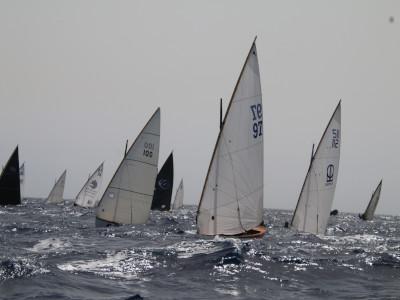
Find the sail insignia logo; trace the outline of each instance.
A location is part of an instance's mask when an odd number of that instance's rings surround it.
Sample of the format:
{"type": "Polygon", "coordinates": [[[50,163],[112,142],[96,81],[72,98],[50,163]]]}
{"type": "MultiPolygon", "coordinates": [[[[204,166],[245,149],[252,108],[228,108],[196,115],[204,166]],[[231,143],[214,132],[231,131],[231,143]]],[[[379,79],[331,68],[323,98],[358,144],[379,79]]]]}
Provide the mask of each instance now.
{"type": "Polygon", "coordinates": [[[90,188],[95,189],[98,185],[96,180],[94,180],[90,182],[90,188]]]}
{"type": "Polygon", "coordinates": [[[334,166],[333,164],[329,164],[327,167],[326,174],[327,178],[326,176],[326,184],[329,185],[333,183],[334,171],[334,166]]]}
{"type": "Polygon", "coordinates": [[[167,190],[169,187],[170,186],[167,179],[160,179],[158,182],[159,187],[163,190],[167,190]]]}

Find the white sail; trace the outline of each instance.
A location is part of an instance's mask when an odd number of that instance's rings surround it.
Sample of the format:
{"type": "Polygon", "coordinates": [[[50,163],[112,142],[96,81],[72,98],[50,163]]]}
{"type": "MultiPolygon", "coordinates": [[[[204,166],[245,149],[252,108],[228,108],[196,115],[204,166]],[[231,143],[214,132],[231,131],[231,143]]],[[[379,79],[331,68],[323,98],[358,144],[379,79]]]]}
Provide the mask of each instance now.
{"type": "Polygon", "coordinates": [[[184,188],[183,184],[183,180],[182,178],[176,192],[174,201],[172,209],[175,210],[180,208],[183,206],[184,188]]]}
{"type": "Polygon", "coordinates": [[[310,166],[305,179],[298,201],[293,217],[291,226],[300,231],[316,234],[324,234],[325,232],[333,200],[336,186],[339,167],[341,140],[341,103],[339,102],[332,116],[316,150],[311,160],[310,166]]]}
{"type": "Polygon", "coordinates": [[[363,219],[366,220],[372,220],[374,216],[375,211],[380,197],[382,184],[382,180],[381,180],[371,197],[370,201],[366,209],[366,210],[362,216],[363,219]]]}
{"type": "Polygon", "coordinates": [[[65,185],[66,177],[66,170],[64,170],[64,171],[60,177],[56,182],[49,195],[46,202],[49,203],[60,203],[64,201],[63,198],[64,189],[65,185]]]}
{"type": "Polygon", "coordinates": [[[24,163],[20,166],[19,170],[20,184],[20,189],[21,199],[23,199],[25,195],[24,196],[25,188],[25,163],[24,163]]]}
{"type": "Polygon", "coordinates": [[[145,224],[149,216],[154,191],[155,181],[157,174],[157,169],[159,152],[160,130],[160,110],[158,108],[131,146],[115,173],[101,199],[97,211],[97,220],[113,223],[122,224],[145,224]]]}
{"type": "Polygon", "coordinates": [[[217,141],[208,171],[198,209],[197,220],[198,233],[208,235],[214,235],[218,234],[231,235],[239,234],[254,228],[262,223],[263,209],[263,130],[262,100],[259,67],[255,42],[253,43],[242,70],[231,99],[217,141]]]}
{"type": "Polygon", "coordinates": [[[97,206],[99,199],[100,201],[99,193],[101,186],[103,171],[103,167],[104,163],[101,164],[96,170],[89,178],[84,185],[76,197],[75,204],[82,207],[93,207],[97,206]]]}

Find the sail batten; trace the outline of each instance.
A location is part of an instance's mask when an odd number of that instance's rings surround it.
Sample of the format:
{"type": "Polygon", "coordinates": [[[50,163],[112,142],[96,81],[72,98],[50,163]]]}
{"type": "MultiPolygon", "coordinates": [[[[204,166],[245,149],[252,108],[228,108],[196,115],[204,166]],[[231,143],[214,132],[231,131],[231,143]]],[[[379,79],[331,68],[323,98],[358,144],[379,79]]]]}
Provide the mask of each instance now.
{"type": "Polygon", "coordinates": [[[65,185],[66,178],[66,174],[67,170],[64,170],[64,171],[54,185],[47,198],[46,202],[49,203],[53,203],[55,204],[60,203],[64,201],[63,196],[65,185]]]}
{"type": "Polygon", "coordinates": [[[291,226],[297,230],[317,234],[324,234],[326,229],[335,191],[339,167],[341,136],[341,103],[340,100],[326,128],[316,149],[311,158],[310,163],[291,222],[291,226]]]}
{"type": "Polygon", "coordinates": [[[363,220],[372,220],[374,216],[380,197],[382,185],[382,180],[381,180],[372,195],[369,203],[364,213],[365,214],[360,215],[363,220]]]}
{"type": "Polygon", "coordinates": [[[19,154],[18,147],[17,145],[10,157],[5,166],[1,172],[0,177],[0,205],[17,205],[21,203],[20,175],[19,172],[19,154]]]}
{"type": "Polygon", "coordinates": [[[159,107],[149,120],[126,153],[103,194],[99,203],[96,214],[96,226],[106,225],[111,223],[118,224],[145,224],[149,216],[154,190],[154,186],[157,173],[157,168],[159,151],[160,129],[160,111],[159,107]]]}
{"type": "Polygon", "coordinates": [[[97,206],[99,200],[99,194],[101,186],[103,171],[104,161],[100,165],[87,180],[78,194],[75,199],[74,204],[83,207],[93,207],[97,206]]]}
{"type": "Polygon", "coordinates": [[[242,69],[224,117],[214,150],[204,185],[197,214],[197,225],[199,234],[212,235],[220,234],[229,235],[241,234],[262,224],[263,206],[263,186],[263,123],[261,87],[256,45],[253,43],[242,69]]]}

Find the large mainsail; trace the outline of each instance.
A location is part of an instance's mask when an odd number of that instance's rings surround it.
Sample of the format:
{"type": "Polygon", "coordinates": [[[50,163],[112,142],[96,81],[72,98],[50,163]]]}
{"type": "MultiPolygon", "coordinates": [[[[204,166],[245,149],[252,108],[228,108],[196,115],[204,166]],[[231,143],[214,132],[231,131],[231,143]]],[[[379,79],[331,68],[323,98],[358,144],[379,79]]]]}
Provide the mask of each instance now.
{"type": "Polygon", "coordinates": [[[46,202],[49,203],[60,203],[64,201],[63,199],[64,187],[65,187],[66,175],[67,170],[64,170],[64,171],[57,181],[56,182],[51,191],[48,197],[46,202]]]}
{"type": "Polygon", "coordinates": [[[256,46],[253,42],[230,101],[214,150],[203,189],[197,213],[197,226],[199,234],[212,235],[220,234],[229,235],[240,234],[259,226],[263,221],[263,129],[262,99],[260,77],[256,46]]]}
{"type": "Polygon", "coordinates": [[[13,152],[7,163],[3,169],[0,176],[0,205],[16,205],[21,203],[20,187],[19,170],[19,162],[18,145],[13,152]]]}
{"type": "Polygon", "coordinates": [[[115,173],[103,195],[98,205],[96,219],[96,226],[104,226],[108,224],[145,224],[149,216],[154,190],[155,181],[157,174],[157,168],[159,152],[160,130],[160,109],[158,108],[145,126],[129,149],[115,173]]]}
{"type": "Polygon", "coordinates": [[[381,180],[371,197],[370,201],[364,213],[365,214],[360,215],[363,220],[372,220],[374,216],[375,211],[380,197],[382,185],[382,180],[381,180]]]}
{"type": "Polygon", "coordinates": [[[339,167],[341,140],[341,102],[339,102],[331,118],[316,150],[312,157],[310,164],[298,201],[291,223],[291,226],[300,231],[316,234],[324,234],[325,232],[333,200],[336,186],[339,167]]]}
{"type": "Polygon", "coordinates": [[[172,193],[173,185],[173,153],[171,152],[157,176],[155,184],[155,189],[151,206],[151,210],[155,210],[168,211],[170,210],[172,193]]]}
{"type": "Polygon", "coordinates": [[[20,186],[20,190],[21,198],[24,198],[25,186],[25,163],[24,163],[20,166],[19,170],[20,186]]]}
{"type": "Polygon", "coordinates": [[[101,186],[103,171],[103,167],[104,163],[101,164],[95,171],[88,179],[76,197],[74,204],[83,207],[93,207],[97,206],[99,200],[99,193],[101,186]]]}
{"type": "Polygon", "coordinates": [[[183,206],[184,188],[183,184],[183,180],[182,178],[176,192],[174,202],[172,208],[174,210],[181,208],[183,206]]]}

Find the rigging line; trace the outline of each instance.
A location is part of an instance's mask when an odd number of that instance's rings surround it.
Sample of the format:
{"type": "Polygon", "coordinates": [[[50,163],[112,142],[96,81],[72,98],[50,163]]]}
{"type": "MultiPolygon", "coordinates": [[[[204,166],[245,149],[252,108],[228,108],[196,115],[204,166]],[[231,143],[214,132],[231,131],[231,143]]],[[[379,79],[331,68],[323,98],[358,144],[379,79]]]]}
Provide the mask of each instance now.
{"type": "MultiPolygon", "coordinates": [[[[240,207],[238,197],[237,190],[237,186],[235,178],[235,171],[234,167],[231,153],[228,150],[228,153],[230,161],[229,160],[231,168],[233,177],[233,184],[234,188],[235,196],[237,203],[237,207],[238,219],[241,227],[245,232],[246,230],[243,225],[241,219],[240,207]]],[[[225,137],[223,140],[226,145],[226,146],[229,150],[229,146],[227,145],[225,137]]]]}

